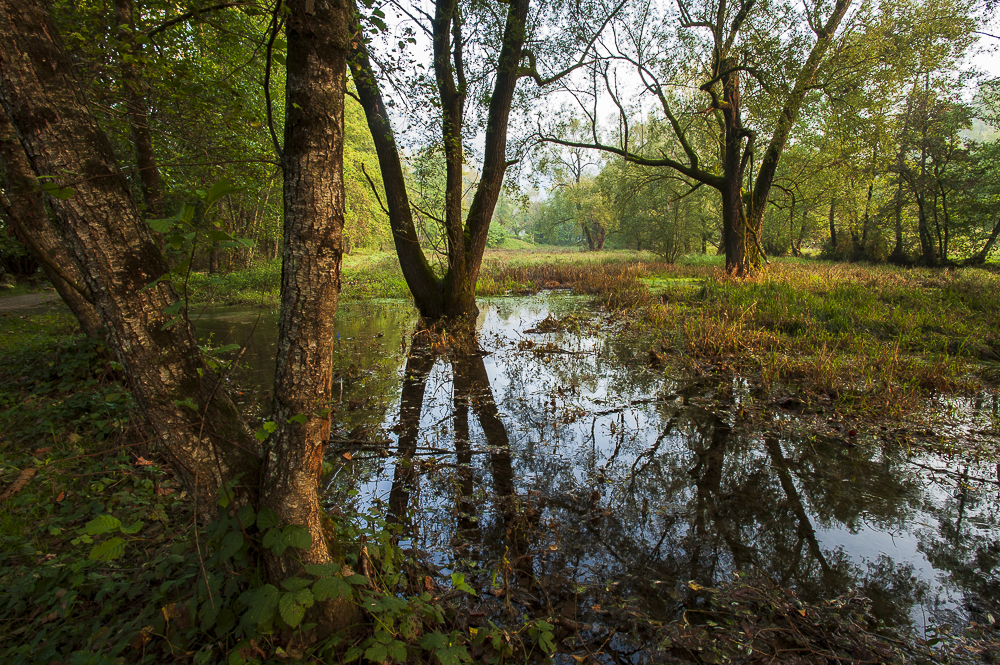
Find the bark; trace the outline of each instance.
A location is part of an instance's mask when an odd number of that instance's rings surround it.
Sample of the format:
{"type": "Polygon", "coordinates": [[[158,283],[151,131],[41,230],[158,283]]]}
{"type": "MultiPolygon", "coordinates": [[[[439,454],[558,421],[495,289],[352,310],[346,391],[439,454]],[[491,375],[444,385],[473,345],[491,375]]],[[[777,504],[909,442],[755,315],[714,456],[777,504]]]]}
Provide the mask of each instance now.
{"type": "Polygon", "coordinates": [[[142,89],[142,84],[138,75],[136,63],[141,56],[141,46],[134,40],[135,32],[134,7],[132,0],[114,0],[114,14],[122,47],[119,53],[120,70],[129,127],[134,147],[142,197],[145,207],[144,213],[150,218],[162,217],[159,171],[153,148],[152,138],[149,126],[148,103],[142,89]]]}
{"type": "MultiPolygon", "coordinates": [[[[25,0],[0,1],[0,101],[19,137],[34,173],[59,187],[74,189],[71,198],[46,197],[58,228],[78,262],[96,308],[150,431],[204,515],[213,514],[222,483],[232,479],[257,480],[261,451],[213,371],[203,363],[192,329],[185,323],[164,327],[169,319],[162,311],[178,299],[169,281],[145,288],[166,273],[167,264],[137,211],[125,179],[116,165],[110,142],[97,125],[63,51],[56,29],[43,5],[25,0]]],[[[256,482],[232,486],[236,504],[254,499],[256,482]]]]}
{"type": "Polygon", "coordinates": [[[84,333],[93,339],[102,339],[100,318],[92,303],[92,298],[76,260],[67,250],[44,205],[41,189],[5,113],[0,112],[0,166],[6,198],[3,207],[4,220],[16,230],[16,234],[39,264],[45,274],[79,322],[84,333]]]}
{"type": "Polygon", "coordinates": [[[725,143],[723,151],[723,181],[720,191],[722,200],[723,234],[726,259],[726,272],[736,276],[750,275],[758,266],[760,259],[747,225],[742,196],[742,182],[745,169],[743,141],[746,136],[741,119],[741,102],[739,72],[736,59],[726,59],[719,65],[724,72],[722,78],[724,103],[722,107],[725,131],[725,143]]]}
{"type": "MultiPolygon", "coordinates": [[[[350,45],[349,6],[346,0],[295,0],[288,3],[287,34],[286,115],[283,152],[284,182],[284,244],[279,336],[272,417],[278,428],[267,442],[262,479],[261,506],[273,509],[284,524],[304,525],[312,538],[311,547],[295,556],[265,558],[270,578],[279,580],[300,573],[302,564],[323,564],[342,560],[337,542],[323,530],[324,511],[319,499],[319,481],[330,431],[332,356],[335,339],[335,313],[339,296],[344,214],[343,151],[345,72],[350,45]]],[[[323,632],[348,629],[360,621],[359,608],[348,598],[325,602],[310,614],[322,624],[323,632]]]]}

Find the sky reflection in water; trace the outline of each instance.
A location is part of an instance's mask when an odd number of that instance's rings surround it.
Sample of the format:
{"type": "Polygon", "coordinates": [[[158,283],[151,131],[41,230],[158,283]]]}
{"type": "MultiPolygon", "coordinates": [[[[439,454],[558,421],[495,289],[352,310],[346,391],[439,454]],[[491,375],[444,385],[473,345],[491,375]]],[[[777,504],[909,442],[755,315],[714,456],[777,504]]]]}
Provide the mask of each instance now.
{"type": "MultiPolygon", "coordinates": [[[[341,421],[339,439],[330,450],[340,466],[327,492],[332,502],[353,501],[361,511],[376,508],[402,524],[410,544],[447,571],[459,570],[483,593],[499,587],[525,609],[545,605],[570,617],[591,620],[615,602],[665,620],[694,599],[696,586],[717,586],[735,570],[755,569],[807,599],[829,598],[859,586],[876,604],[876,615],[890,622],[932,625],[985,614],[1000,595],[999,470],[996,465],[929,455],[907,459],[894,443],[811,437],[796,429],[794,416],[771,404],[775,424],[765,433],[746,424],[740,414],[755,398],[745,380],[710,377],[680,380],[648,366],[648,353],[610,332],[532,333],[547,316],[590,315],[583,300],[562,295],[481,302],[480,353],[452,358],[437,355],[419,338],[409,343],[417,318],[409,306],[396,303],[346,305],[337,315],[341,335],[334,391],[341,421]]],[[[266,404],[265,391],[273,376],[274,317],[261,317],[242,373],[236,376],[249,404],[266,404]]],[[[244,341],[248,328],[246,310],[206,314],[198,329],[219,344],[244,341]]],[[[976,429],[976,410],[965,404],[969,428],[976,429]]]]}

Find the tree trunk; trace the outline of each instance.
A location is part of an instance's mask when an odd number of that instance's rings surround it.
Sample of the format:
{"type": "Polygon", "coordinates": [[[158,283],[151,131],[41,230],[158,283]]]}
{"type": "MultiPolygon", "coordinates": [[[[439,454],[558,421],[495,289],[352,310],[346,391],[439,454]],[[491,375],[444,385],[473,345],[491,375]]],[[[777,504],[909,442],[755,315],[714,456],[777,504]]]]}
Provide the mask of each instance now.
{"type": "Polygon", "coordinates": [[[835,217],[836,203],[836,197],[830,199],[830,204],[828,218],[828,223],[832,246],[834,251],[836,252],[838,246],[835,217]]]}
{"type": "Polygon", "coordinates": [[[777,118],[777,124],[769,144],[761,160],[759,171],[754,183],[747,219],[748,228],[758,242],[761,235],[764,216],[771,187],[773,183],[779,160],[801,108],[809,91],[812,87],[817,73],[832,42],[839,25],[852,3],[852,0],[837,0],[832,12],[824,26],[816,32],[817,38],[797,77],[793,88],[777,118]]]}
{"type": "Polygon", "coordinates": [[[529,6],[529,0],[512,0],[507,6],[506,22],[486,124],[483,170],[467,214],[462,224],[462,145],[464,122],[465,81],[461,13],[457,0],[437,0],[432,25],[434,69],[444,116],[442,132],[447,164],[445,222],[448,245],[448,270],[442,279],[435,276],[420,247],[413,222],[397,147],[364,40],[355,40],[350,66],[374,140],[382,171],[388,211],[402,270],[418,309],[424,317],[467,317],[476,315],[475,287],[487,241],[489,226],[507,167],[506,150],[509,116],[518,77],[529,6]]]}
{"type": "Polygon", "coordinates": [[[7,200],[3,204],[4,219],[16,232],[79,322],[84,333],[93,339],[102,339],[100,319],[75,258],[68,252],[44,205],[41,189],[5,113],[0,112],[0,171],[7,200]]]}
{"type": "Polygon", "coordinates": [[[725,72],[722,76],[724,96],[723,113],[725,128],[725,142],[723,154],[723,182],[721,192],[722,202],[723,232],[726,260],[726,271],[733,276],[749,276],[759,265],[759,257],[756,248],[747,244],[755,242],[749,236],[742,196],[742,183],[745,166],[743,159],[743,140],[746,135],[742,125],[739,71],[736,59],[726,59],[719,65],[725,72]]]}
{"type": "Polygon", "coordinates": [[[962,265],[981,265],[985,262],[997,241],[1000,236],[1000,218],[998,218],[990,235],[986,242],[979,252],[965,261],[962,265]]]}
{"type": "MultiPolygon", "coordinates": [[[[343,152],[345,72],[350,43],[350,8],[346,0],[295,0],[288,2],[286,99],[284,145],[284,244],[278,350],[272,418],[278,427],[266,443],[260,504],[275,511],[283,524],[304,525],[311,537],[311,547],[297,556],[266,557],[269,578],[279,580],[301,573],[302,565],[343,562],[339,546],[323,528],[324,510],[319,501],[319,482],[330,431],[332,354],[335,343],[335,314],[339,296],[344,214],[343,152]]],[[[326,602],[319,612],[310,613],[323,626],[323,633],[347,629],[360,620],[360,611],[349,597],[326,602]]]]}
{"type": "Polygon", "coordinates": [[[148,103],[142,91],[142,85],[136,72],[136,62],[141,58],[141,46],[136,43],[135,36],[134,3],[130,0],[114,0],[114,10],[115,20],[118,27],[118,37],[124,48],[120,48],[119,57],[119,66],[129,127],[135,151],[142,198],[145,205],[144,215],[148,218],[162,218],[159,169],[154,153],[149,123],[148,103]]]}
{"type": "MultiPolygon", "coordinates": [[[[148,286],[167,272],[167,264],[138,213],[126,181],[117,168],[111,145],[92,116],[59,41],[58,32],[42,4],[25,0],[1,0],[0,5],[0,100],[15,129],[34,173],[61,189],[60,196],[46,196],[57,226],[80,267],[86,285],[137,402],[149,426],[148,432],[159,444],[203,515],[213,515],[223,483],[236,478],[251,479],[259,477],[260,449],[213,371],[203,363],[192,328],[186,323],[164,326],[171,319],[162,311],[177,302],[177,294],[168,280],[148,286]]],[[[238,506],[256,498],[256,484],[232,486],[232,497],[238,506]]]]}

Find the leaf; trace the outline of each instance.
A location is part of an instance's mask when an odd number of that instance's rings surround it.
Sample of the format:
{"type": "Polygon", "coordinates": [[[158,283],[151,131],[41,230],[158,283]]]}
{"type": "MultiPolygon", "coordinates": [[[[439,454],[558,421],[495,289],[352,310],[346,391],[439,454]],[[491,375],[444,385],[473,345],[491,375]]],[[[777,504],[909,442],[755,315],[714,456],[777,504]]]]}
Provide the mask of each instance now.
{"type": "Polygon", "coordinates": [[[300,623],[305,614],[305,608],[297,602],[296,598],[294,593],[286,593],[281,596],[278,606],[280,616],[288,626],[294,628],[300,623]]]}
{"type": "Polygon", "coordinates": [[[276,528],[270,528],[265,534],[262,540],[262,544],[264,548],[270,550],[279,556],[283,553],[287,546],[284,541],[283,535],[280,529],[276,528]]]}
{"type": "Polygon", "coordinates": [[[296,601],[306,608],[311,607],[315,602],[313,593],[308,589],[300,589],[295,595],[296,601]]]}
{"type": "Polygon", "coordinates": [[[210,206],[225,195],[235,192],[240,191],[241,188],[234,186],[227,178],[214,183],[205,197],[205,201],[206,207],[210,206]]]}
{"type": "Polygon", "coordinates": [[[88,557],[90,560],[99,561],[111,561],[116,559],[124,553],[125,545],[126,540],[116,537],[94,546],[88,557]]]}
{"type": "Polygon", "coordinates": [[[353,592],[351,586],[340,577],[325,577],[318,580],[313,584],[312,589],[315,599],[319,602],[329,599],[333,599],[348,596],[353,592]]]}
{"type": "Polygon", "coordinates": [[[119,530],[121,526],[121,521],[110,515],[100,515],[84,525],[84,533],[91,536],[98,535],[119,530]]]}
{"type": "Polygon", "coordinates": [[[310,580],[305,579],[298,577],[291,577],[282,581],[281,583],[284,588],[289,591],[297,591],[305,588],[311,584],[310,580]]]}
{"type": "Polygon", "coordinates": [[[346,581],[353,585],[364,585],[369,583],[369,579],[362,575],[358,574],[354,574],[347,577],[346,581]]]}
{"type": "Polygon", "coordinates": [[[395,640],[387,646],[389,657],[399,662],[407,662],[407,656],[406,647],[404,643],[398,640],[395,640]]]}
{"type": "Polygon", "coordinates": [[[337,563],[329,563],[325,564],[306,564],[304,568],[309,574],[320,578],[331,577],[337,574],[340,570],[342,566],[337,563]]]}
{"type": "Polygon", "coordinates": [[[299,414],[289,418],[287,422],[294,422],[300,424],[304,424],[307,422],[307,418],[304,414],[299,414]]]}
{"type": "Polygon", "coordinates": [[[367,649],[364,654],[366,659],[377,663],[382,663],[388,658],[388,651],[385,645],[377,643],[367,649]]]}
{"type": "Polygon", "coordinates": [[[434,654],[442,665],[458,665],[463,662],[468,662],[471,660],[465,645],[458,645],[436,650],[434,654]]]}
{"type": "Polygon", "coordinates": [[[272,52],[272,59],[280,65],[284,66],[286,63],[286,58],[282,53],[272,52]]]}
{"type": "Polygon", "coordinates": [[[299,549],[306,550],[310,548],[312,543],[312,536],[304,527],[297,525],[290,525],[285,527],[283,531],[284,539],[284,543],[288,546],[294,547],[299,549]]]}
{"type": "Polygon", "coordinates": [[[163,219],[155,219],[147,220],[147,222],[154,231],[158,233],[165,234],[171,231],[175,223],[175,218],[167,218],[163,219]]]}
{"type": "Polygon", "coordinates": [[[436,631],[425,634],[419,641],[420,646],[426,650],[431,651],[447,648],[450,643],[446,635],[436,631]]]}
{"type": "Polygon", "coordinates": [[[139,532],[142,528],[144,524],[141,520],[138,520],[131,525],[127,527],[121,527],[121,532],[127,534],[134,534],[139,532]]]}
{"type": "Polygon", "coordinates": [[[264,508],[257,514],[257,525],[259,529],[263,531],[279,524],[280,519],[276,512],[268,508],[264,508]]]}
{"type": "Polygon", "coordinates": [[[256,591],[250,603],[249,608],[245,616],[245,620],[255,625],[263,622],[269,619],[273,616],[274,611],[278,605],[280,593],[276,586],[269,584],[265,584],[256,591]]]}
{"type": "Polygon", "coordinates": [[[224,561],[235,555],[243,545],[244,541],[243,535],[238,531],[231,531],[222,539],[222,546],[220,552],[220,558],[224,561]]]}
{"type": "Polygon", "coordinates": [[[71,188],[63,188],[54,183],[41,183],[41,189],[50,196],[58,199],[67,200],[71,198],[76,194],[75,189],[71,188]]]}

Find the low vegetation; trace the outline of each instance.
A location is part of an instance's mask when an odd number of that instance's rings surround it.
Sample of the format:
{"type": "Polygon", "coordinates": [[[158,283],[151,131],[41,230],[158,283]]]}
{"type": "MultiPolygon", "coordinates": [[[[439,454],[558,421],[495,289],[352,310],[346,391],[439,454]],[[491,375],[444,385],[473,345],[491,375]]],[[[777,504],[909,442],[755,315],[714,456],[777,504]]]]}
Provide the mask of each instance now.
{"type": "MultiPolygon", "coordinates": [[[[101,345],[79,337],[68,314],[23,315],[0,314],[0,496],[0,660],[13,663],[292,662],[542,662],[557,648],[587,662],[586,627],[558,617],[533,618],[514,625],[471,625],[465,612],[470,592],[461,575],[439,575],[396,547],[391,528],[377,515],[344,515],[337,526],[354,570],[319,571],[318,577],[278,589],[262,583],[258,557],[240,534],[240,528],[268,529],[266,516],[226,514],[215,524],[198,524],[191,503],[136,424],[140,421],[116,366],[101,345]],[[293,609],[325,594],[350,594],[368,613],[372,629],[354,641],[338,638],[305,648],[309,626],[297,625],[293,609]]],[[[479,287],[483,296],[566,288],[597,299],[616,332],[648,344],[650,366],[699,373],[740,373],[768,398],[789,394],[805,402],[823,399],[831,410],[866,415],[912,412],[929,393],[979,390],[1000,380],[1000,274],[980,269],[941,271],[800,261],[776,263],[760,277],[736,282],[705,259],[669,265],[637,253],[519,252],[496,250],[488,255],[479,287]]],[[[631,634],[651,656],[683,662],[755,662],[755,658],[819,662],[842,659],[872,662],[973,662],[998,650],[994,633],[983,627],[917,639],[881,625],[864,599],[855,595],[809,604],[760,579],[738,578],[719,589],[698,589],[704,608],[665,625],[630,615],[631,634]]],[[[393,261],[384,255],[355,255],[345,264],[344,297],[362,299],[404,297],[405,287],[393,261]]],[[[266,302],[275,295],[280,268],[272,262],[222,279],[211,297],[229,303],[266,302]]]]}

